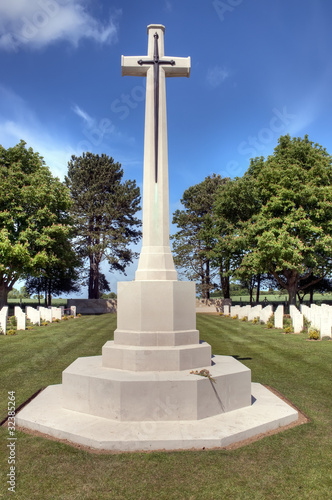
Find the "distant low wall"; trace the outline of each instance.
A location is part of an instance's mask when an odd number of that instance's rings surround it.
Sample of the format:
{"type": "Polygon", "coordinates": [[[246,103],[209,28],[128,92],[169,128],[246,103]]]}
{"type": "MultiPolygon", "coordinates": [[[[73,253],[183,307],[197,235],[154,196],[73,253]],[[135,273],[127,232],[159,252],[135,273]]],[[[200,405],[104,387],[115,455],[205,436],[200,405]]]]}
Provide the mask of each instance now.
{"type": "Polygon", "coordinates": [[[199,313],[209,313],[224,312],[224,305],[232,306],[232,300],[230,299],[207,299],[209,300],[201,299],[196,299],[196,312],[199,313]]]}
{"type": "Polygon", "coordinates": [[[107,299],[68,299],[67,303],[67,307],[76,306],[76,314],[94,314],[115,313],[117,310],[117,301],[113,299],[105,300],[107,299]]]}

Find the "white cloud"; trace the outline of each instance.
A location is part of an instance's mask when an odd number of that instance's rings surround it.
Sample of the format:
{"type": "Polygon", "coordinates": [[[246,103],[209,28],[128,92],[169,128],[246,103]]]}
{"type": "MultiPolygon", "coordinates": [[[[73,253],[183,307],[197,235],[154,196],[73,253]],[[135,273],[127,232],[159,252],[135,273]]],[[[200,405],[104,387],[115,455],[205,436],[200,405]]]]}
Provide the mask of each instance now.
{"type": "Polygon", "coordinates": [[[206,80],[209,86],[213,88],[216,88],[224,82],[230,75],[229,71],[224,67],[221,67],[217,65],[209,69],[206,78],[206,80]]]}
{"type": "Polygon", "coordinates": [[[79,128],[73,127],[63,130],[48,124],[42,123],[29,104],[12,90],[0,85],[0,143],[4,148],[12,147],[22,139],[31,147],[43,156],[47,165],[51,168],[53,174],[63,179],[67,171],[67,165],[71,155],[81,156],[82,151],[90,151],[94,153],[104,152],[113,156],[130,168],[135,168],[142,163],[128,156],[128,147],[133,145],[135,141],[133,137],[121,132],[112,122],[109,118],[105,117],[100,119],[90,116],[83,108],[75,104],[70,109],[84,122],[79,128]]]}
{"type": "Polygon", "coordinates": [[[82,109],[76,104],[72,107],[73,112],[83,119],[88,127],[92,127],[95,123],[95,120],[86,112],[82,109]]]}
{"type": "Polygon", "coordinates": [[[82,38],[88,38],[102,44],[116,42],[117,34],[116,19],[120,11],[115,12],[114,17],[103,23],[87,12],[84,0],[12,0],[7,2],[3,1],[0,4],[0,49],[10,51],[16,51],[25,46],[32,48],[40,48],[61,40],[67,41],[76,47],[82,38]]]}

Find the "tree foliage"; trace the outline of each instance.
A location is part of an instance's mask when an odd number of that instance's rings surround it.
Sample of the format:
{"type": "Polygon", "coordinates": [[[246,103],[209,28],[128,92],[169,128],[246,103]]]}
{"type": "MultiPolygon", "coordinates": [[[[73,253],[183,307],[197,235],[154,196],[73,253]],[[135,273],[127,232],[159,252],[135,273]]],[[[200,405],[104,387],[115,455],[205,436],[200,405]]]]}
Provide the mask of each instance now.
{"type": "Polygon", "coordinates": [[[258,301],[260,284],[264,281],[288,292],[291,305],[296,302],[296,295],[300,296],[319,287],[319,283],[327,283],[332,271],[332,158],[323,147],[310,141],[308,137],[294,139],[287,135],[281,136],[273,154],[266,159],[262,157],[251,160],[248,170],[241,178],[219,182],[216,176],[186,190],[182,202],[185,206],[185,210],[175,212],[173,222],[177,223],[181,230],[174,236],[174,247],[178,263],[187,268],[187,275],[191,280],[204,275],[204,265],[208,264],[208,277],[217,270],[221,278],[221,287],[227,297],[227,282],[231,276],[247,286],[251,294],[255,287],[258,301]],[[207,187],[214,183],[216,189],[209,192],[207,187]]]}
{"type": "Polygon", "coordinates": [[[331,157],[322,146],[309,141],[308,137],[291,139],[289,135],[281,136],[273,154],[266,159],[258,158],[251,160],[250,167],[238,185],[246,183],[251,187],[255,202],[252,212],[242,215],[237,222],[238,236],[243,248],[243,256],[237,274],[248,277],[269,272],[275,279],[280,287],[288,290],[290,303],[295,304],[297,292],[317,283],[331,272],[332,260],[332,176],[331,157]]]}
{"type": "Polygon", "coordinates": [[[31,148],[26,149],[26,142],[22,141],[14,147],[6,149],[0,146],[0,299],[0,307],[6,303],[8,292],[12,290],[17,279],[23,279],[28,275],[37,276],[41,274],[46,267],[59,261],[55,250],[60,242],[68,239],[71,229],[68,216],[68,211],[70,204],[70,198],[68,190],[58,179],[53,177],[41,156],[31,148]]]}
{"type": "Polygon", "coordinates": [[[126,267],[136,256],[135,252],[130,248],[130,243],[137,243],[141,236],[140,226],[141,222],[134,216],[140,208],[140,192],[134,181],[129,180],[123,181],[123,171],[119,163],[115,163],[113,159],[104,154],[100,156],[90,153],[83,153],[80,157],[72,156],[68,166],[68,174],[65,180],[70,190],[73,203],[71,212],[75,227],[75,245],[82,259],[88,262],[88,276],[89,298],[99,298],[100,292],[109,290],[107,281],[100,268],[102,261],[107,260],[110,270],[125,272],[126,267]]]}
{"type": "Polygon", "coordinates": [[[202,182],[187,189],[184,193],[181,202],[184,206],[184,210],[176,210],[173,216],[173,224],[176,224],[179,230],[172,238],[173,242],[173,249],[175,264],[183,273],[187,278],[199,282],[198,289],[202,294],[203,299],[209,298],[210,292],[214,287],[213,282],[214,275],[219,271],[211,269],[211,252],[215,245],[215,235],[213,229],[212,209],[217,191],[220,186],[227,182],[228,179],[224,179],[219,175],[214,175],[205,178],[202,182]]]}

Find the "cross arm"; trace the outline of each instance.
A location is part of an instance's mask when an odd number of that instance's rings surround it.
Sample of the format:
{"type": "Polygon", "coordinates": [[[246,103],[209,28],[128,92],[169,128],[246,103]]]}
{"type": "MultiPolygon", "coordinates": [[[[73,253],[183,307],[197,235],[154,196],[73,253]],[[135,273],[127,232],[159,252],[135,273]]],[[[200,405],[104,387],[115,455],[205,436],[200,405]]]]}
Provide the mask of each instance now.
{"type": "Polygon", "coordinates": [[[147,65],[139,65],[137,60],[147,60],[147,57],[137,56],[125,56],[121,55],[121,68],[122,76],[146,76],[149,66],[147,65]]]}
{"type": "Polygon", "coordinates": [[[160,62],[165,72],[166,77],[190,77],[191,61],[191,57],[168,57],[166,58],[160,58],[160,62]],[[163,59],[168,60],[166,61],[172,60],[176,64],[168,65],[163,65],[163,59]]]}

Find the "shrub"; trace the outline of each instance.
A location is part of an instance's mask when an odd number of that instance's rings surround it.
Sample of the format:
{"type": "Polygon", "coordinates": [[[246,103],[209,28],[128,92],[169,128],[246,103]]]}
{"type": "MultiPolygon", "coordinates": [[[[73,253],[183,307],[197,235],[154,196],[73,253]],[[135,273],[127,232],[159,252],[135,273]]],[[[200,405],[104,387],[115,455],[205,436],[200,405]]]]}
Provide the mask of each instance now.
{"type": "Polygon", "coordinates": [[[284,328],[284,331],[286,334],[293,333],[293,328],[292,326],[288,326],[284,328]]]}
{"type": "Polygon", "coordinates": [[[80,313],[75,316],[77,317],[81,317],[83,315],[80,313]]]}
{"type": "Polygon", "coordinates": [[[246,321],[249,319],[247,318],[249,317],[246,316],[242,317],[241,321],[247,322],[246,321]]]}
{"type": "Polygon", "coordinates": [[[7,324],[10,329],[16,330],[17,328],[17,320],[15,316],[11,316],[8,318],[8,322],[7,324]]]}
{"type": "Polygon", "coordinates": [[[259,318],[257,317],[255,317],[252,321],[253,324],[255,324],[259,322],[259,318]]]}
{"type": "Polygon", "coordinates": [[[33,330],[33,326],[29,325],[29,327],[28,325],[26,329],[29,330],[33,330]]]}
{"type": "Polygon", "coordinates": [[[268,329],[272,329],[274,327],[274,323],[273,322],[269,320],[266,325],[268,329]]]}
{"type": "Polygon", "coordinates": [[[320,338],[320,334],[318,330],[318,329],[311,327],[309,329],[309,339],[312,340],[318,340],[320,338]]]}
{"type": "Polygon", "coordinates": [[[67,320],[70,318],[66,315],[65,314],[62,318],[62,320],[67,320]]]}
{"type": "Polygon", "coordinates": [[[311,326],[311,322],[305,317],[303,319],[304,321],[303,332],[309,332],[309,330],[311,326]]]}
{"type": "Polygon", "coordinates": [[[12,329],[9,329],[7,332],[7,336],[11,336],[16,334],[16,330],[12,329]]]}
{"type": "Polygon", "coordinates": [[[41,326],[48,326],[49,323],[47,321],[43,321],[41,324],[41,326]]]}
{"type": "Polygon", "coordinates": [[[292,321],[289,315],[284,315],[283,320],[283,326],[284,328],[288,327],[292,327],[292,321]]]}
{"type": "Polygon", "coordinates": [[[223,312],[219,312],[219,316],[223,316],[225,314],[223,312]]]}
{"type": "Polygon", "coordinates": [[[238,315],[237,314],[233,316],[232,317],[233,320],[238,319],[238,315]]]}

